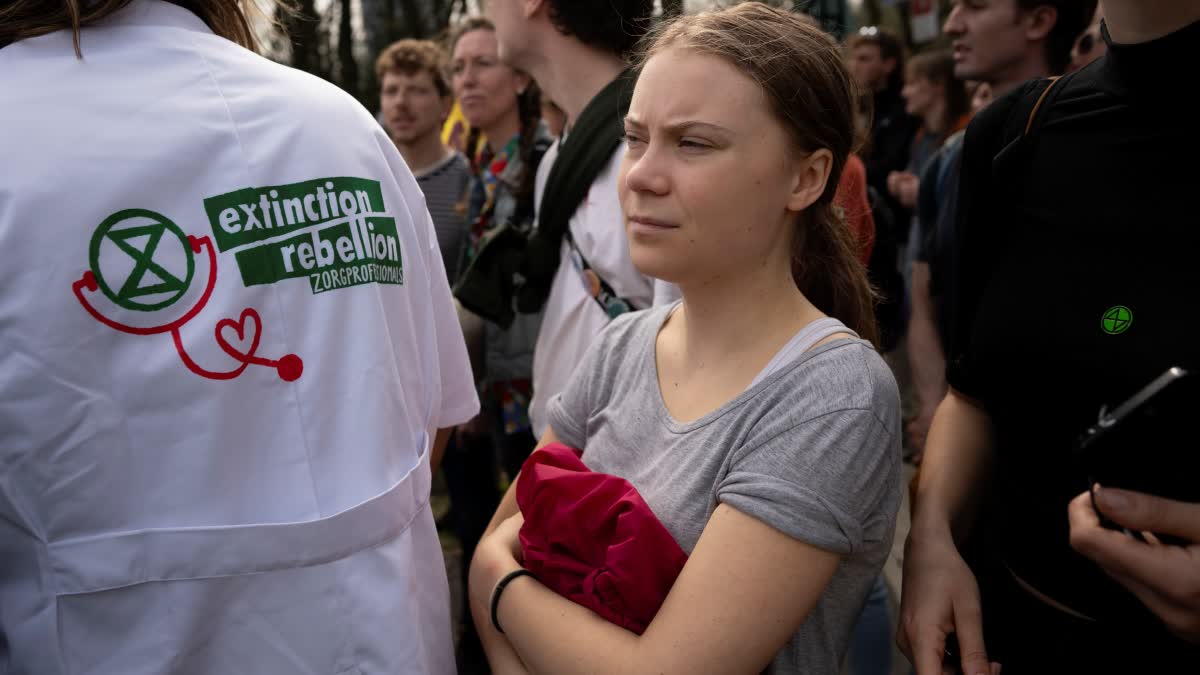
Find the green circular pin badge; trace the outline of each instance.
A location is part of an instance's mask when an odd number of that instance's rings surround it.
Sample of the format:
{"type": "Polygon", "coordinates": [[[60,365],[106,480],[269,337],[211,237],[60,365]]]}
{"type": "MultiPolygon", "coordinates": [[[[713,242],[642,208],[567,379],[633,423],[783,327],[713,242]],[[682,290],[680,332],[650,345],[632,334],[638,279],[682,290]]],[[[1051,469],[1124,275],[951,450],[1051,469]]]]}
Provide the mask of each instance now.
{"type": "Polygon", "coordinates": [[[165,308],[179,300],[186,292],[193,278],[195,267],[194,256],[186,234],[173,222],[161,214],[145,209],[127,209],[110,215],[97,227],[91,239],[89,252],[90,266],[100,290],[117,305],[128,310],[150,312],[165,308]],[[112,268],[106,273],[101,264],[101,248],[106,240],[134,261],[132,270],[117,287],[116,273],[112,268]],[[182,248],[187,270],[182,279],[168,270],[162,258],[175,246],[182,248]]]}
{"type": "Polygon", "coordinates": [[[1102,328],[1105,333],[1112,335],[1120,334],[1128,330],[1132,322],[1132,312],[1125,306],[1119,305],[1108,309],[1104,313],[1102,319],[1102,328]]]}

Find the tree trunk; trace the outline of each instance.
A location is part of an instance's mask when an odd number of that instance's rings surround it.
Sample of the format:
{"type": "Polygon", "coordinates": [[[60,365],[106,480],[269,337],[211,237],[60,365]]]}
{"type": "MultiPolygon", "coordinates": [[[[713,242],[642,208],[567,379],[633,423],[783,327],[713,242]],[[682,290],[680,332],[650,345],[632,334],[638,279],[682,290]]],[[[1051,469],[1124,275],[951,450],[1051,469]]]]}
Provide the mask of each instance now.
{"type": "Polygon", "coordinates": [[[315,9],[314,0],[297,0],[294,5],[296,14],[288,14],[281,9],[277,15],[285,28],[287,37],[290,43],[289,58],[290,65],[304,71],[323,76],[320,57],[319,16],[315,9]]]}
{"type": "Polygon", "coordinates": [[[352,0],[340,0],[339,4],[338,57],[340,86],[357,99],[359,95],[358,69],[354,54],[354,38],[351,19],[352,0]]]}

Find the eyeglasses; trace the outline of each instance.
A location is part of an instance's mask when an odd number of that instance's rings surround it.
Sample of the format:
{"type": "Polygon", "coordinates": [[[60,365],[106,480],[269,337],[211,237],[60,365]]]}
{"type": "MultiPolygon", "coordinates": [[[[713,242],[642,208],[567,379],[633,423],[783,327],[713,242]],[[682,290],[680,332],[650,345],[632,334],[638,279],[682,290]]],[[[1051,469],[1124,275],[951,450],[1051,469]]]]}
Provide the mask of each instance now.
{"type": "Polygon", "coordinates": [[[1099,39],[1099,31],[1096,29],[1089,29],[1079,37],[1076,46],[1076,53],[1080,56],[1086,56],[1095,48],[1099,39]]]}
{"type": "Polygon", "coordinates": [[[864,26],[859,28],[858,33],[861,36],[870,37],[877,36],[880,32],[878,26],[864,26]]]}
{"type": "Polygon", "coordinates": [[[1080,55],[1085,55],[1089,54],[1095,45],[1095,37],[1090,33],[1086,33],[1079,39],[1077,50],[1080,55]]]}

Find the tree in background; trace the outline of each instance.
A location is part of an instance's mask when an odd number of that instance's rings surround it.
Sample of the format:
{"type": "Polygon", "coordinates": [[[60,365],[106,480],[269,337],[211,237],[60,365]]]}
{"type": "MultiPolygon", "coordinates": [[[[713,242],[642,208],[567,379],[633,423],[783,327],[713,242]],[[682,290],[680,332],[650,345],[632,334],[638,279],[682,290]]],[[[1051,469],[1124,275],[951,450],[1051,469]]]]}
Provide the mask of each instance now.
{"type": "Polygon", "coordinates": [[[338,75],[339,85],[349,93],[361,100],[361,85],[358,67],[354,52],[354,39],[352,27],[352,0],[338,0],[339,25],[337,45],[338,75]]]}
{"type": "Polygon", "coordinates": [[[370,110],[378,106],[378,85],[373,74],[373,63],[378,54],[391,43],[404,38],[439,39],[445,35],[452,19],[467,12],[469,0],[285,0],[289,6],[276,8],[276,25],[269,39],[270,55],[277,60],[332,82],[360,100],[370,110]]]}
{"type": "MultiPolygon", "coordinates": [[[[329,80],[360,100],[368,109],[375,110],[378,105],[378,84],[375,80],[373,65],[378,54],[391,43],[406,38],[442,40],[455,19],[480,11],[486,0],[280,0],[290,5],[290,9],[278,9],[275,16],[278,27],[269,38],[272,58],[329,80]]],[[[842,39],[852,24],[872,25],[886,24],[904,38],[908,37],[908,0],[863,0],[853,3],[858,11],[850,12],[847,0],[762,0],[771,5],[809,14],[836,37],[842,39]]],[[[715,0],[660,0],[661,17],[665,19],[723,3],[715,0]]],[[[944,15],[951,2],[939,3],[944,15]]]]}
{"type": "Polygon", "coordinates": [[[282,3],[276,6],[274,18],[276,25],[269,42],[271,56],[277,60],[325,79],[330,79],[327,53],[328,37],[321,34],[321,15],[316,9],[314,0],[291,0],[290,4],[286,5],[282,3]]]}
{"type": "Polygon", "coordinates": [[[840,41],[844,38],[849,27],[850,17],[845,0],[793,0],[792,7],[793,11],[805,13],[813,17],[823,29],[831,34],[840,41]]]}

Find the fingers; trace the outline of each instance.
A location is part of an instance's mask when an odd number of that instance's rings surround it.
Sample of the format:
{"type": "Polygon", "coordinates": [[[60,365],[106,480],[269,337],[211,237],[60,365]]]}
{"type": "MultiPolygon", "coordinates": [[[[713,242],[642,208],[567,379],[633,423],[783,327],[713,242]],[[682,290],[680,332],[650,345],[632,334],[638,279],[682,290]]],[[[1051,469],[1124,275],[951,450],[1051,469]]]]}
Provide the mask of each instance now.
{"type": "Polygon", "coordinates": [[[1171,552],[1161,547],[1152,547],[1142,543],[1123,533],[1100,527],[1098,522],[1081,524],[1082,517],[1072,510],[1073,521],[1070,536],[1071,546],[1078,552],[1094,561],[1110,573],[1144,579],[1171,579],[1172,569],[1167,559],[1171,552]]]}
{"type": "Polygon", "coordinates": [[[956,633],[961,653],[961,666],[965,675],[988,675],[992,669],[987,657],[983,638],[981,609],[977,596],[969,599],[960,599],[954,608],[956,633]]]}
{"type": "MultiPolygon", "coordinates": [[[[1111,575],[1137,580],[1153,588],[1166,583],[1178,582],[1181,571],[1195,566],[1194,553],[1187,548],[1142,543],[1123,533],[1101,527],[1085,493],[1073,499],[1068,508],[1070,523],[1070,544],[1076,551],[1097,563],[1111,575]]],[[[1098,489],[1097,500],[1102,500],[1109,489],[1098,489]]],[[[1107,516],[1108,508],[1101,506],[1107,516]]],[[[1156,528],[1136,528],[1160,530],[1156,528]]]]}
{"type": "Polygon", "coordinates": [[[1172,631],[1186,639],[1200,640],[1200,546],[1183,547],[1139,542],[1127,535],[1101,527],[1085,493],[1072,501],[1069,507],[1070,543],[1075,550],[1097,563],[1103,570],[1137,597],[1140,602],[1162,619],[1172,631]]]}
{"type": "MultiPolygon", "coordinates": [[[[1200,611],[1196,601],[1200,596],[1193,588],[1190,600],[1184,588],[1171,589],[1181,596],[1176,598],[1133,577],[1105,569],[1108,574],[1134,594],[1143,605],[1160,618],[1171,631],[1183,639],[1200,644],[1200,611]]],[[[1186,586],[1187,580],[1179,580],[1180,584],[1186,586]]]]}
{"type": "Polygon", "coordinates": [[[916,675],[941,675],[945,656],[947,631],[940,628],[938,622],[920,618],[914,612],[906,611],[906,598],[902,598],[902,614],[896,642],[901,651],[913,665],[916,675]]]}
{"type": "Polygon", "coordinates": [[[1092,505],[1090,492],[1084,492],[1073,499],[1068,506],[1068,516],[1072,532],[1077,529],[1100,528],[1101,526],[1099,518],[1092,505]]]}
{"type": "Polygon", "coordinates": [[[919,629],[915,642],[911,647],[910,659],[914,666],[917,675],[941,675],[943,671],[943,662],[945,654],[945,634],[932,625],[923,630],[919,629]]]}
{"type": "Polygon", "coordinates": [[[1097,506],[1105,515],[1122,526],[1136,530],[1145,530],[1178,536],[1193,542],[1200,542],[1200,504],[1182,502],[1130,491],[1102,487],[1098,484],[1094,489],[1097,506]]]}

